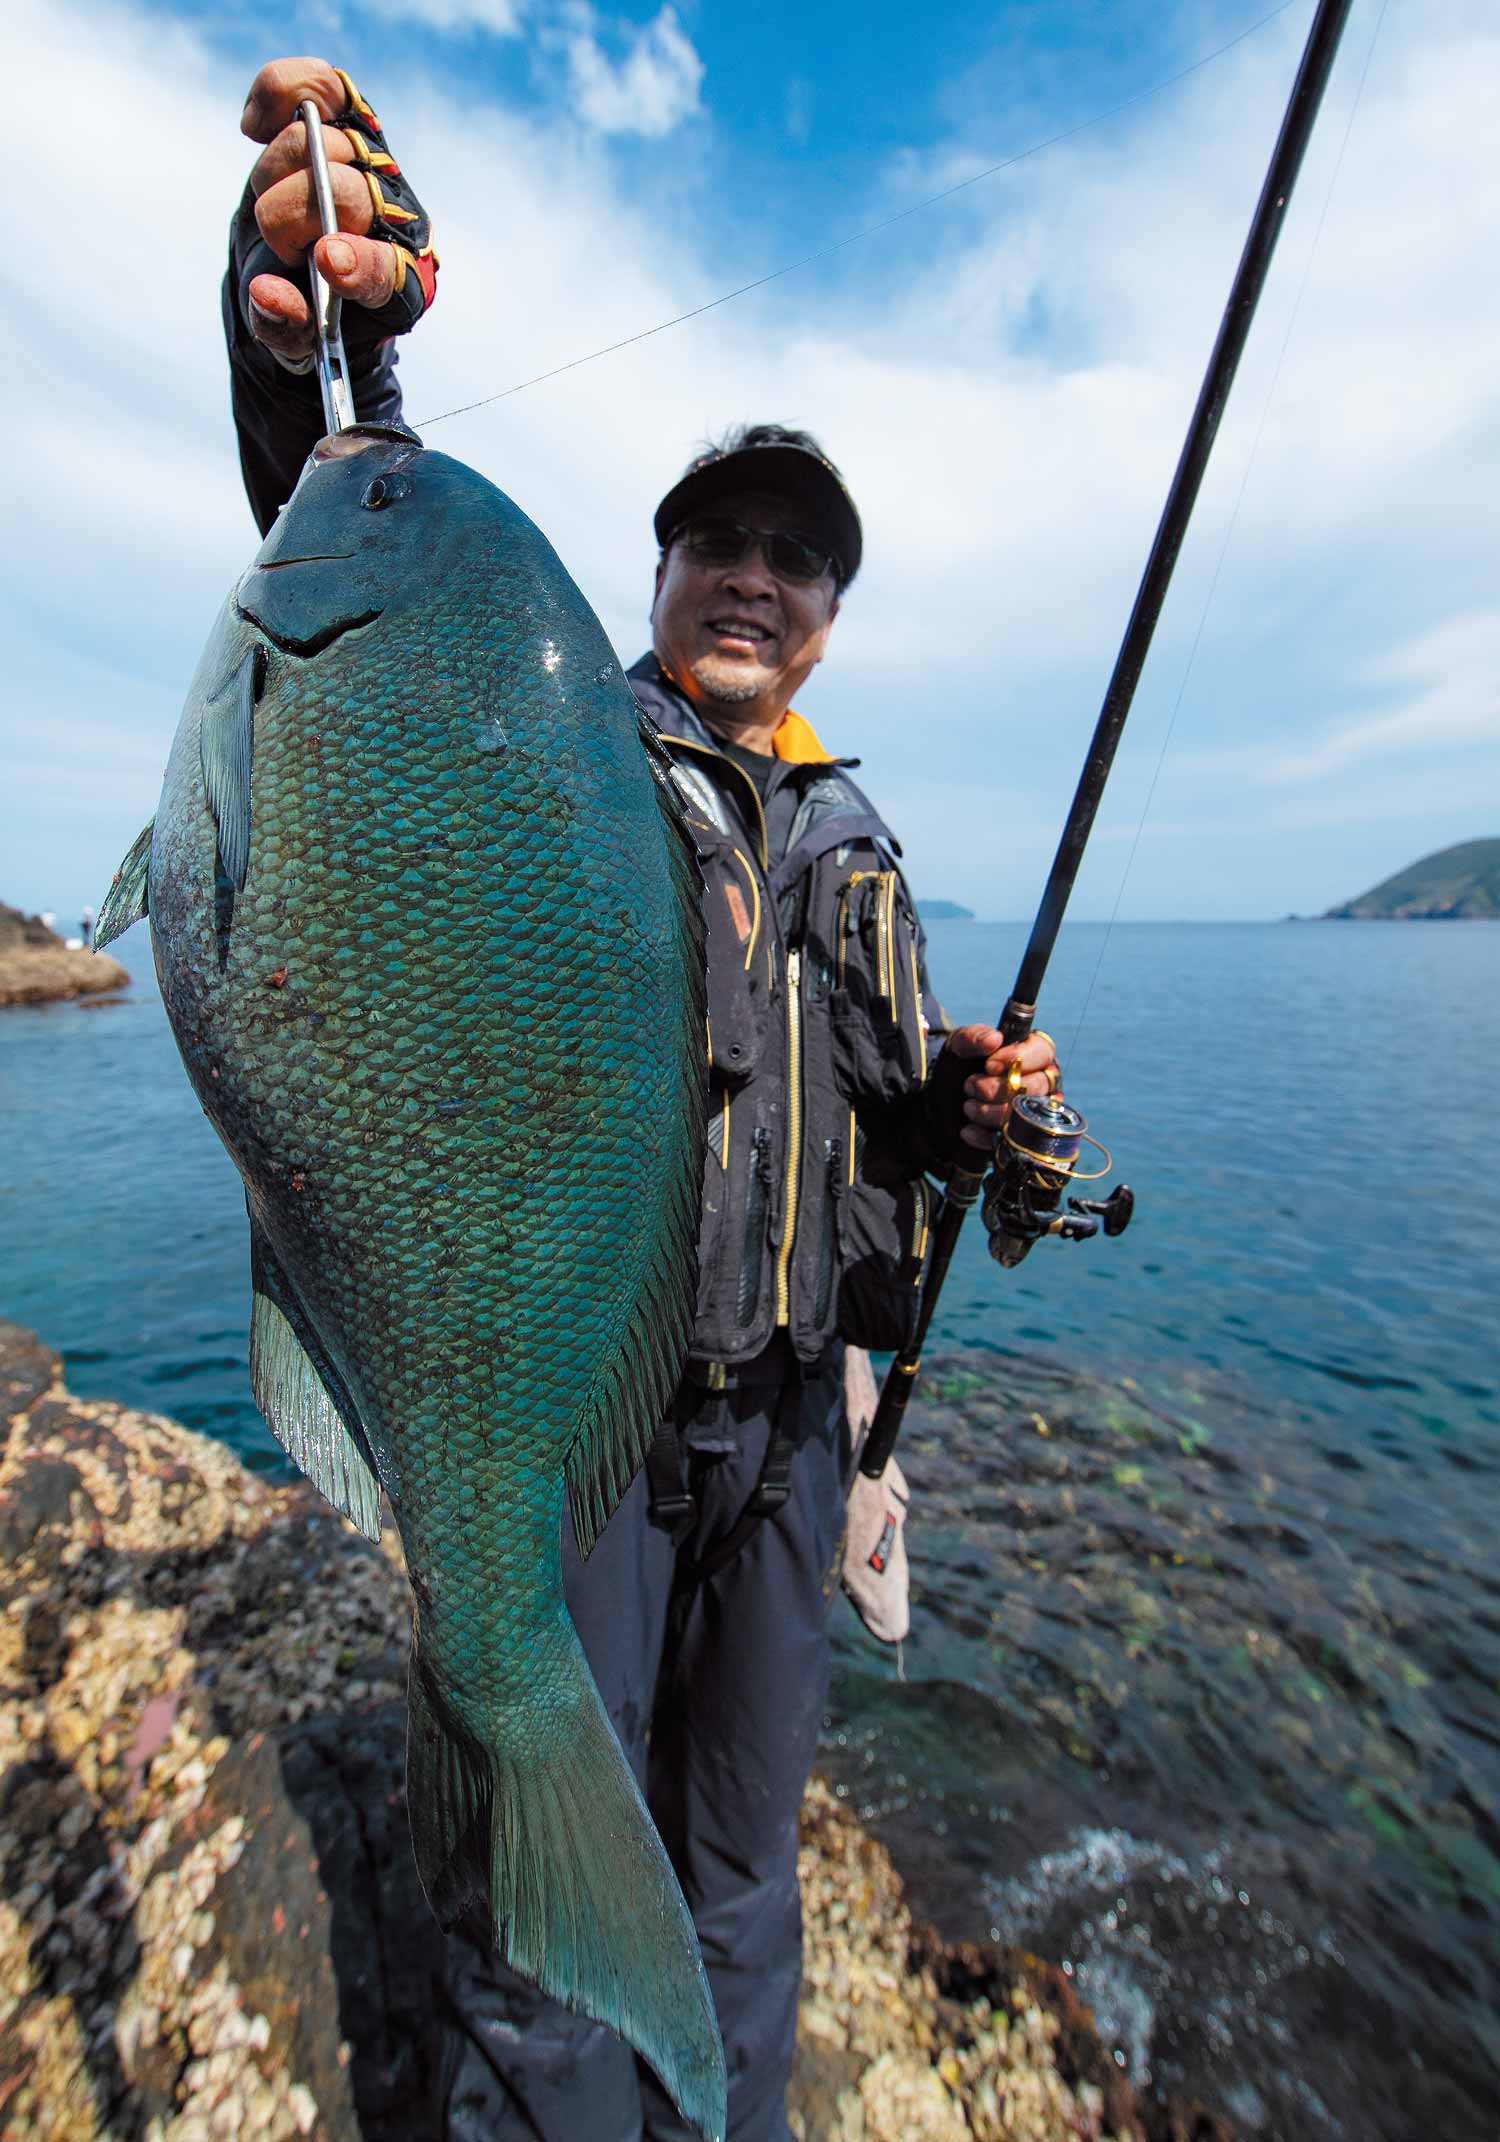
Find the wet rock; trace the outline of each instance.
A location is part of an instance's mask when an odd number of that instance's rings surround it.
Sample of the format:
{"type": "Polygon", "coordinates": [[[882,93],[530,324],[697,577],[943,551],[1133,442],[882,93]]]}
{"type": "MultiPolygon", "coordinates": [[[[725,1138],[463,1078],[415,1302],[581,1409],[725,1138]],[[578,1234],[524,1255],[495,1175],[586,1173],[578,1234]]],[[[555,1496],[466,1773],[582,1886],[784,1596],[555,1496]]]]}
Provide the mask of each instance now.
{"type": "Polygon", "coordinates": [[[1145,2121],[1146,2142],[1236,2142],[1237,2131],[1227,2120],[1200,2105],[1175,2103],[1167,2105],[1153,2105],[1146,2108],[1145,2121]]]}
{"type": "Polygon", "coordinates": [[[339,1986],[340,2029],[352,2052],[350,2074],[364,2142],[400,2142],[428,2125],[436,2053],[435,2004],[440,1986],[443,1940],[423,1898],[410,1841],[405,1794],[405,1704],[391,1700],[371,1710],[320,1716],[282,1736],[279,1747],[283,1788],[310,1832],[331,1902],[330,1952],[339,1986]]]}
{"type": "Polygon", "coordinates": [[[340,1991],[331,1941],[334,1915],[314,1837],[287,1788],[280,1743],[258,1732],[232,1744],[213,1772],[199,1819],[203,1827],[240,1819],[244,1826],[241,1852],[213,1891],[213,1924],[199,1954],[206,1969],[222,1964],[227,1981],[238,1987],[242,2011],[265,2020],[265,2055],[305,2085],[319,2108],[320,2132],[331,2142],[353,2142],[360,2134],[348,2069],[341,2061],[340,1991]]]}
{"type": "MultiPolygon", "coordinates": [[[[410,1616],[397,1538],[371,1548],[304,1487],[252,1477],[225,1448],[158,1417],[69,1396],[51,1355],[17,1327],[0,1325],[0,1388],[11,1426],[0,1462],[0,1948],[0,2105],[7,2134],[68,2142],[407,2141],[433,2132],[431,2100],[445,1948],[417,1885],[404,1804],[404,1680],[410,1616]]],[[[1228,2142],[1227,2130],[1182,2109],[1171,2126],[1132,2099],[1062,1974],[1017,1954],[949,1946],[913,1919],[891,1858],[817,1779],[803,1813],[804,1988],[789,2117],[802,2142],[1228,2142]]]]}
{"type": "Polygon", "coordinates": [[[61,1384],[62,1364],[59,1356],[22,1327],[0,1319],[0,1450],[12,1420],[54,1387],[61,1384]]]}
{"type": "Polygon", "coordinates": [[[74,1498],[88,1502],[78,1470],[66,1461],[39,1458],[17,1468],[0,1499],[0,1558],[10,1567],[29,1559],[45,1562],[59,1557],[72,1528],[74,1498]]]}
{"type": "Polygon", "coordinates": [[[0,1005],[33,1005],[106,993],[129,984],[127,971],[109,956],[67,947],[64,941],[37,918],[0,903],[0,1005]]]}
{"type": "Polygon", "coordinates": [[[857,2093],[868,2063],[845,2046],[831,2041],[804,2020],[798,2035],[789,2095],[804,2137],[817,2138],[837,2133],[841,2118],[841,2106],[857,2093]]]}

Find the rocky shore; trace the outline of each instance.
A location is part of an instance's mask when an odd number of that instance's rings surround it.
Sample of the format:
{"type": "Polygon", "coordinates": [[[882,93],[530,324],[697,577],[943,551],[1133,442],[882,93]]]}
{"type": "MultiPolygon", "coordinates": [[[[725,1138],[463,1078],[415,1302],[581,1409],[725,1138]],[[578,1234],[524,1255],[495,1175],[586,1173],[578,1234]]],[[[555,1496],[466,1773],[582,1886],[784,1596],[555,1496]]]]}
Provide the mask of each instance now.
{"type": "MultiPolygon", "coordinates": [[[[70,1395],[57,1357],[19,1327],[0,1324],[0,2115],[4,2142],[216,2142],[217,2137],[412,2142],[434,2133],[428,2106],[442,1947],[416,1885],[402,1794],[406,1594],[398,1550],[369,1548],[309,1490],[252,1476],[227,1449],[162,1418],[70,1395]]],[[[1115,2070],[1063,1975],[1020,1953],[948,1946],[913,1921],[891,1859],[817,1780],[804,1808],[805,1985],[791,2124],[802,2142],[1226,2142],[1229,2131],[1192,2109],[1141,2104],[1115,2070]]]]}
{"type": "Polygon", "coordinates": [[[71,948],[37,917],[31,917],[0,902],[0,1005],[32,1005],[102,994],[128,985],[129,973],[111,957],[71,948]]]}

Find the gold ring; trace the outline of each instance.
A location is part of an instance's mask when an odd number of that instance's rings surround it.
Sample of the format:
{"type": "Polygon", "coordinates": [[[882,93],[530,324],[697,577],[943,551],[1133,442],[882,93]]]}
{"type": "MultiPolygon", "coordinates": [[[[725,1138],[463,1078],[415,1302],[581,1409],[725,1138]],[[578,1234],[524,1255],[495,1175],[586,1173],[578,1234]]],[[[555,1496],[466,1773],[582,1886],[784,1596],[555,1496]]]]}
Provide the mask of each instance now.
{"type": "Polygon", "coordinates": [[[1054,1062],[1044,1067],[1044,1074],[1047,1078],[1049,1095],[1056,1095],[1061,1088],[1062,1080],[1060,1067],[1054,1062]]]}
{"type": "Polygon", "coordinates": [[[1011,1093],[1018,1094],[1024,1090],[1026,1075],[1018,1059],[1007,1068],[1006,1082],[1011,1093]]]}

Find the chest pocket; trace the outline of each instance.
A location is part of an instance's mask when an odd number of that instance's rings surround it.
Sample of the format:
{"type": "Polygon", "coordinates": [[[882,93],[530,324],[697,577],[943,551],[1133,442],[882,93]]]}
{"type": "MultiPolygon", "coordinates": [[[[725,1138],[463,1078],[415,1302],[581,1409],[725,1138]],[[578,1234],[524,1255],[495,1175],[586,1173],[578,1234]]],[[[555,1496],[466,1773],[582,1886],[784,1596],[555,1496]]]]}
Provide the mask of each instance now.
{"type": "Polygon", "coordinates": [[[750,1077],[762,1060],[776,972],[775,926],[761,876],[741,842],[700,821],[693,824],[702,879],[706,928],[710,1059],[714,1084],[734,1088],[750,1077]]]}
{"type": "Polygon", "coordinates": [[[899,871],[875,868],[852,870],[836,894],[833,921],[833,971],[829,1007],[836,1066],[842,1088],[854,1101],[895,1101],[909,1092],[926,1074],[926,1028],[920,989],[917,923],[899,871]]]}

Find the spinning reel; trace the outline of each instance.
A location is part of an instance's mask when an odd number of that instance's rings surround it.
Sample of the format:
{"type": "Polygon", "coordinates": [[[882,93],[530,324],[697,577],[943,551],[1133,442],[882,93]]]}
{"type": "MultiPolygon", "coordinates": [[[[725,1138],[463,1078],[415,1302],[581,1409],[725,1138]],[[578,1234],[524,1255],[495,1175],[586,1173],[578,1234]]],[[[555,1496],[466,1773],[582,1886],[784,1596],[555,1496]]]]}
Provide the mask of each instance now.
{"type": "Polygon", "coordinates": [[[1113,1164],[1107,1149],[1089,1134],[1082,1113],[1057,1096],[1018,1093],[1012,1102],[983,1195],[982,1215],[989,1234],[991,1255],[1006,1269],[1021,1263],[1035,1242],[1046,1235],[1081,1241],[1098,1233],[1117,1238],[1128,1227],[1134,1210],[1134,1193],[1122,1183],[1104,1201],[1070,1197],[1062,1210],[1059,1202],[1068,1183],[1100,1180],[1113,1164]],[[1086,1172],[1078,1165],[1085,1144],[1103,1157],[1103,1166],[1086,1172]]]}

